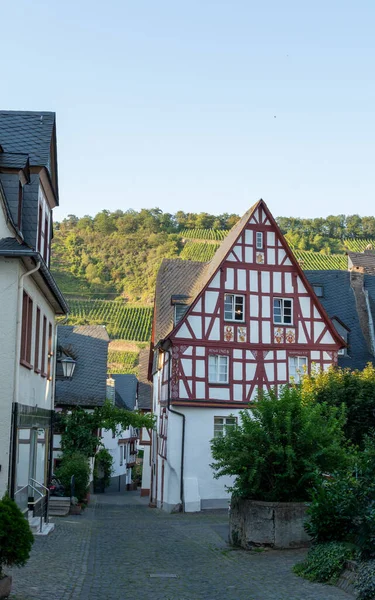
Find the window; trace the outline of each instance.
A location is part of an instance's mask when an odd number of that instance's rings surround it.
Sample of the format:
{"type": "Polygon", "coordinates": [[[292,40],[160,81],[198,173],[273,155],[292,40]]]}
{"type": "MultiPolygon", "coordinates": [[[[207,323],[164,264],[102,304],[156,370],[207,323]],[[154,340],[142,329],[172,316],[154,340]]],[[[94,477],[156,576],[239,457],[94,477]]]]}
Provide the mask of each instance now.
{"type": "Polygon", "coordinates": [[[275,298],[273,302],[273,315],[274,323],[277,324],[292,325],[292,299],[275,298]]]}
{"type": "Polygon", "coordinates": [[[47,215],[45,216],[44,229],[44,240],[43,257],[46,263],[48,264],[48,258],[49,238],[49,233],[48,228],[49,230],[49,224],[47,215]]]}
{"type": "Polygon", "coordinates": [[[175,304],[174,307],[174,325],[176,326],[180,321],[183,317],[189,307],[188,305],[182,304],[175,304]]]}
{"type": "Polygon", "coordinates": [[[209,383],[228,383],[228,376],[229,358],[228,356],[214,355],[209,355],[209,383]]]}
{"type": "Polygon", "coordinates": [[[42,377],[46,377],[47,375],[45,368],[46,368],[46,348],[47,326],[47,320],[45,316],[43,318],[42,343],[42,347],[41,366],[41,373],[42,377]]]}
{"type": "Polygon", "coordinates": [[[307,357],[301,356],[290,356],[289,359],[289,381],[293,381],[295,383],[299,383],[305,373],[307,373],[308,362],[307,361],[307,357]]]}
{"type": "Polygon", "coordinates": [[[43,208],[41,204],[39,204],[38,226],[38,236],[37,249],[41,254],[42,250],[42,232],[43,212],[43,208]]]}
{"type": "Polygon", "coordinates": [[[317,297],[323,297],[324,295],[324,289],[322,285],[313,285],[313,289],[317,297]]]}
{"type": "Polygon", "coordinates": [[[124,448],[121,444],[119,448],[120,452],[120,466],[123,466],[124,454],[124,448]]]}
{"type": "Polygon", "coordinates": [[[48,328],[48,347],[47,368],[47,377],[50,381],[52,378],[52,360],[53,352],[52,325],[53,324],[49,323],[48,328]]]}
{"type": "Polygon", "coordinates": [[[263,249],[263,232],[256,232],[256,249],[263,249]]]}
{"type": "Polygon", "coordinates": [[[225,294],[224,299],[224,316],[225,320],[236,321],[244,322],[244,296],[231,294],[225,294]]]}
{"type": "Polygon", "coordinates": [[[226,434],[226,428],[231,427],[233,427],[237,425],[237,418],[235,417],[214,417],[214,437],[218,437],[226,434]]]}
{"type": "Polygon", "coordinates": [[[21,349],[20,360],[23,365],[31,368],[31,348],[32,332],[33,310],[33,301],[26,292],[23,292],[22,324],[21,337],[21,349]]]}
{"type": "Polygon", "coordinates": [[[37,307],[36,314],[36,321],[35,340],[35,344],[34,365],[34,370],[36,373],[40,373],[39,363],[40,353],[40,311],[39,307],[37,307]]]}

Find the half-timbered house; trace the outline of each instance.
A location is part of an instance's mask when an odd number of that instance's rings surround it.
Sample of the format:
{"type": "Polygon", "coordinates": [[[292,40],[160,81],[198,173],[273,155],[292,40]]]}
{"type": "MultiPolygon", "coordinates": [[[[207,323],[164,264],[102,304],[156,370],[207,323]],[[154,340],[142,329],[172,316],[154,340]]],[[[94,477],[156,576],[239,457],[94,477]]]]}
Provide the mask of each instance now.
{"type": "Polygon", "coordinates": [[[225,426],[233,425],[239,417],[239,411],[255,400],[259,390],[277,389],[291,381],[298,381],[303,372],[316,368],[326,369],[337,362],[338,352],[345,344],[327,315],[292,253],[265,203],[261,199],[239,221],[224,240],[211,262],[205,263],[177,260],[164,260],[157,276],[150,368],[153,384],[153,409],[158,418],[152,448],[151,502],[166,510],[198,511],[207,508],[218,508],[228,505],[227,479],[214,480],[211,468],[210,439],[225,432],[225,426]]]}

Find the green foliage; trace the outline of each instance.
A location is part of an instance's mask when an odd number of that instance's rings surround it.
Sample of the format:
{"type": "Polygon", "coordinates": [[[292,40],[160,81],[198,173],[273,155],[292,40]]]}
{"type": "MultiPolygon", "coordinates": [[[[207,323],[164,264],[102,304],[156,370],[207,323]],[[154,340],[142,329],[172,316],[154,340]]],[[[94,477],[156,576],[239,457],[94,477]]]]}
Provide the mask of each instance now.
{"type": "Polygon", "coordinates": [[[80,452],[74,452],[68,453],[64,452],[60,466],[56,471],[56,476],[60,479],[62,484],[65,488],[65,493],[70,495],[72,494],[71,485],[71,478],[74,474],[75,482],[75,486],[74,493],[80,502],[86,497],[90,480],[90,467],[88,457],[80,452]]]}
{"type": "Polygon", "coordinates": [[[344,568],[346,561],[352,559],[355,555],[355,549],[351,546],[342,542],[329,542],[327,543],[313,545],[309,551],[305,561],[294,566],[293,570],[298,575],[311,581],[324,582],[330,582],[334,583],[340,575],[344,568]]]}
{"type": "Polygon", "coordinates": [[[98,430],[103,429],[112,430],[116,433],[126,429],[130,426],[137,428],[153,428],[153,416],[133,411],[128,411],[118,408],[107,401],[103,406],[95,408],[92,412],[88,412],[80,408],[76,408],[69,413],[59,413],[59,424],[61,431],[61,445],[64,455],[76,452],[82,453],[85,457],[91,457],[95,456],[100,441],[97,435],[98,430]]]}
{"type": "Polygon", "coordinates": [[[137,352],[114,350],[109,350],[108,355],[108,372],[111,374],[133,374],[138,375],[139,353],[137,352]]]}
{"type": "Polygon", "coordinates": [[[357,579],[355,583],[355,587],[358,592],[357,600],[373,600],[375,597],[375,560],[371,560],[369,561],[360,563],[357,573],[357,579]]]}
{"type": "Polygon", "coordinates": [[[26,564],[34,541],[34,537],[30,529],[28,521],[23,515],[17,505],[7,494],[0,501],[0,580],[4,574],[3,569],[4,565],[10,567],[15,566],[20,567],[26,564]]]}
{"type": "Polygon", "coordinates": [[[149,307],[130,306],[121,300],[110,301],[108,300],[70,300],[69,305],[70,311],[68,324],[75,325],[94,324],[105,325],[107,329],[109,336],[114,339],[122,339],[132,341],[148,341],[151,333],[152,319],[153,308],[149,307]]]}
{"type": "Polygon", "coordinates": [[[101,448],[97,453],[95,457],[94,476],[94,480],[101,479],[104,481],[104,487],[108,487],[110,485],[110,481],[113,471],[113,464],[114,460],[110,452],[105,448],[101,448]]]}
{"type": "Polygon", "coordinates": [[[203,243],[191,241],[188,241],[185,245],[179,257],[184,260],[188,260],[205,262],[209,262],[213,257],[215,253],[220,246],[216,244],[203,243]]]}
{"type": "Polygon", "coordinates": [[[315,491],[308,512],[310,517],[305,526],[306,530],[316,542],[321,542],[335,540],[349,541],[357,546],[362,557],[375,556],[375,436],[369,436],[364,439],[364,448],[352,454],[351,469],[337,474],[329,481],[315,491]]]}
{"type": "Polygon", "coordinates": [[[216,478],[226,475],[235,475],[235,482],[231,491],[236,495],[256,500],[275,501],[306,501],[310,498],[311,490],[321,482],[323,473],[332,472],[346,464],[347,456],[343,446],[343,425],[345,421],[345,411],[312,402],[303,402],[300,388],[284,386],[278,399],[273,393],[266,394],[257,401],[250,410],[241,411],[241,423],[236,427],[228,429],[225,436],[214,438],[211,443],[213,457],[215,462],[211,465],[214,470],[216,478]]]}
{"type": "Polygon", "coordinates": [[[345,435],[353,444],[362,446],[365,437],[375,426],[375,367],[369,363],[363,371],[352,371],[348,369],[335,368],[324,372],[318,372],[303,378],[302,386],[303,394],[305,398],[332,406],[340,407],[345,404],[347,412],[347,419],[344,429],[345,435]]]}

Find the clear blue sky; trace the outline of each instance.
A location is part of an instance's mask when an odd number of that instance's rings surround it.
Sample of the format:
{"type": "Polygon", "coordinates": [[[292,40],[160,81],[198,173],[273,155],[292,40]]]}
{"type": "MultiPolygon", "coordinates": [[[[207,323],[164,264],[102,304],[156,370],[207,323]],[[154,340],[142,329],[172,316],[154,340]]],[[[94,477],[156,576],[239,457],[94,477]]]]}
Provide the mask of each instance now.
{"type": "Polygon", "coordinates": [[[316,0],[312,2],[297,0],[188,0],[129,0],[86,1],[21,0],[1,4],[1,109],[56,110],[61,207],[54,212],[58,220],[70,213],[91,215],[105,208],[110,210],[159,206],[163,211],[243,212],[256,200],[263,196],[274,215],[319,216],[342,213],[374,214],[375,100],[375,3],[371,0],[316,0]]]}

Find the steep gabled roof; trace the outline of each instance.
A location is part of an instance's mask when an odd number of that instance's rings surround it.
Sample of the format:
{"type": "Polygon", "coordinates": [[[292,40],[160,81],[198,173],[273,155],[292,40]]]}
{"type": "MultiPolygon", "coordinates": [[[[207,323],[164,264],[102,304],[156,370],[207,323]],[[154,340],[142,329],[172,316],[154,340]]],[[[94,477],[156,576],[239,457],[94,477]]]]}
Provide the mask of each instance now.
{"type": "Polygon", "coordinates": [[[136,405],[137,385],[137,379],[135,375],[131,374],[114,374],[112,376],[115,381],[115,386],[116,406],[124,408],[130,411],[134,410],[136,405]]]}
{"type": "MultiPolygon", "coordinates": [[[[57,341],[60,348],[67,351],[77,361],[72,380],[59,379],[57,376],[56,385],[55,404],[59,406],[73,406],[92,407],[104,405],[106,398],[107,361],[109,337],[105,327],[97,325],[88,326],[57,326],[57,341]]],[[[57,364],[56,375],[61,375],[61,365],[57,364]]]]}
{"type": "Polygon", "coordinates": [[[41,166],[50,167],[51,144],[55,122],[55,112],[34,111],[0,111],[0,143],[4,152],[21,153],[27,153],[30,158],[30,164],[34,166],[41,166]]]}
{"type": "Polygon", "coordinates": [[[148,380],[149,352],[149,348],[146,348],[140,351],[139,358],[139,366],[138,389],[138,410],[151,410],[152,406],[152,386],[148,380]]]}
{"type": "Polygon", "coordinates": [[[257,209],[261,208],[264,212],[266,217],[277,232],[284,245],[284,249],[306,288],[320,308],[322,315],[334,340],[342,346],[343,342],[325,311],[284,238],[276,222],[264,201],[260,198],[243,216],[230,231],[219,247],[212,260],[208,263],[203,263],[203,267],[198,268],[199,263],[187,262],[191,267],[182,267],[180,259],[170,260],[168,265],[169,277],[162,272],[157,279],[155,307],[155,327],[154,344],[168,336],[181,326],[198,300],[202,291],[206,287],[217,272],[231,251],[237,240],[257,209]],[[171,307],[171,296],[175,294],[185,294],[192,296],[192,303],[181,320],[173,329],[173,307],[171,307]],[[179,285],[185,285],[188,292],[183,291],[179,285]],[[164,295],[161,302],[160,294],[164,295]]]}
{"type": "Polygon", "coordinates": [[[348,251],[347,254],[354,268],[358,269],[362,269],[374,275],[375,269],[375,252],[371,251],[359,252],[352,252],[348,251]]]}

